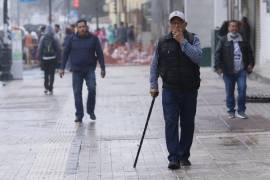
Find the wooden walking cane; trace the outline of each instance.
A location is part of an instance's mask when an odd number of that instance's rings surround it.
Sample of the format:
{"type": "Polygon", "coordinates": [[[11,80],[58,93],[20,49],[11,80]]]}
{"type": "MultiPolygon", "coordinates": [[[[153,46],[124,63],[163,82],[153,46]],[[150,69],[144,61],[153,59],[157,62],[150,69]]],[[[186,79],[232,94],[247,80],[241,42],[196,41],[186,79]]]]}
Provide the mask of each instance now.
{"type": "Polygon", "coordinates": [[[148,124],[152,111],[155,100],[156,97],[153,97],[150,108],[148,114],[146,122],[143,133],[141,139],[139,147],[137,153],[136,158],[134,163],[133,168],[136,168],[137,162],[140,152],[143,142],[146,131],[148,124]]]}

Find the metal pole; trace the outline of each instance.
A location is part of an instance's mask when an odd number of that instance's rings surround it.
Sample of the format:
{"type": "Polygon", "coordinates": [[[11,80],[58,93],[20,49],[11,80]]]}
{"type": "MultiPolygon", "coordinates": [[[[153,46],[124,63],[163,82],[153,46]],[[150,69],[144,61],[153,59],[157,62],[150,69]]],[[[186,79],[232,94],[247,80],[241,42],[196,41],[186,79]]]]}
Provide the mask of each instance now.
{"type": "Polygon", "coordinates": [[[66,0],[66,5],[67,9],[66,13],[67,21],[68,25],[70,21],[70,12],[71,6],[70,8],[71,4],[70,6],[70,0],[66,0]]]}
{"type": "Polygon", "coordinates": [[[9,22],[8,11],[8,2],[9,1],[5,0],[3,2],[3,15],[4,31],[3,44],[3,48],[1,49],[3,58],[1,58],[0,63],[1,68],[2,72],[0,75],[0,80],[5,81],[11,80],[13,77],[11,73],[10,73],[12,62],[12,57],[11,40],[11,36],[8,31],[9,22]]]}
{"type": "Polygon", "coordinates": [[[242,0],[239,0],[238,5],[239,15],[239,19],[237,20],[241,20],[242,16],[242,0]]]}
{"type": "Polygon", "coordinates": [[[173,0],[169,0],[169,13],[173,11],[173,0]]]}
{"type": "Polygon", "coordinates": [[[127,11],[127,1],[125,0],[123,2],[123,6],[124,10],[123,8],[124,12],[124,18],[125,26],[128,22],[127,16],[128,18],[127,11]]]}
{"type": "Polygon", "coordinates": [[[53,1],[49,0],[49,23],[51,26],[52,22],[52,2],[53,1]]]}
{"type": "Polygon", "coordinates": [[[8,12],[8,0],[4,0],[3,3],[4,1],[3,8],[3,14],[4,12],[3,16],[4,30],[4,43],[7,44],[11,44],[11,43],[8,37],[8,28],[9,24],[8,19],[9,21],[8,12]]]}
{"type": "Polygon", "coordinates": [[[188,1],[186,0],[184,0],[184,12],[186,21],[188,22],[188,3],[187,5],[188,1]]]}
{"type": "Polygon", "coordinates": [[[17,0],[17,22],[18,28],[20,25],[20,2],[21,1],[17,0]]]}
{"type": "Polygon", "coordinates": [[[228,18],[227,16],[228,20],[231,20],[231,8],[232,8],[231,4],[231,0],[227,0],[228,4],[228,10],[227,8],[228,12],[227,11],[228,18]]]}
{"type": "Polygon", "coordinates": [[[115,10],[116,24],[119,25],[120,23],[119,11],[118,4],[119,6],[118,0],[114,0],[115,2],[115,10]]]}
{"type": "Polygon", "coordinates": [[[98,16],[99,11],[98,13],[99,7],[99,0],[96,0],[96,29],[99,29],[99,14],[98,16]]]}
{"type": "Polygon", "coordinates": [[[8,12],[8,8],[7,4],[8,6],[7,0],[4,0],[3,3],[3,11],[4,15],[3,13],[3,19],[4,25],[7,24],[8,16],[7,17],[8,12]]]}
{"type": "Polygon", "coordinates": [[[150,108],[148,114],[146,123],[144,129],[141,139],[138,151],[137,150],[137,154],[134,162],[133,168],[136,168],[137,162],[141,149],[143,142],[147,127],[148,127],[149,120],[152,112],[153,107],[155,100],[156,97],[153,97],[150,108]]]}

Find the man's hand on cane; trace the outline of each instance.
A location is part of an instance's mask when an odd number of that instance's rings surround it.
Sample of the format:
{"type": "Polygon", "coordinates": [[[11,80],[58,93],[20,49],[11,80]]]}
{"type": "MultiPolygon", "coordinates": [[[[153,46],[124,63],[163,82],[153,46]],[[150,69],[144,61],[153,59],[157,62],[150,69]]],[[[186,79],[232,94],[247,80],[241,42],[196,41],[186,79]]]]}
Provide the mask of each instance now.
{"type": "Polygon", "coordinates": [[[253,71],[254,66],[250,64],[249,66],[248,64],[247,70],[248,74],[252,73],[253,71]]]}
{"type": "Polygon", "coordinates": [[[60,77],[61,79],[64,75],[64,69],[60,69],[59,72],[60,77]]]}
{"type": "Polygon", "coordinates": [[[219,76],[221,76],[223,72],[221,68],[218,68],[216,71],[219,76]]]}
{"type": "Polygon", "coordinates": [[[158,89],[155,89],[151,88],[150,91],[151,96],[153,97],[157,97],[159,94],[159,93],[158,89]]]}

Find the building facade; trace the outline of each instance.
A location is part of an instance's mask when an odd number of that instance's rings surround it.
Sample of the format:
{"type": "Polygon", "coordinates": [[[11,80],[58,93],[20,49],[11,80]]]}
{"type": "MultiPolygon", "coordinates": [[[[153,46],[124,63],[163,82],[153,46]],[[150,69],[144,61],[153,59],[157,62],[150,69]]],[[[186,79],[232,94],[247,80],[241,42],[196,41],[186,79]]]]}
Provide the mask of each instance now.
{"type": "Polygon", "coordinates": [[[156,40],[157,39],[168,32],[168,26],[169,24],[168,19],[170,12],[172,12],[174,10],[179,10],[184,12],[184,1],[182,0],[166,0],[168,1],[160,0],[151,0],[151,12],[152,20],[151,24],[152,34],[152,39],[156,40]]]}
{"type": "Polygon", "coordinates": [[[174,10],[179,10],[184,12],[188,23],[188,30],[197,34],[200,38],[202,47],[204,51],[204,58],[203,62],[209,66],[214,63],[211,61],[211,51],[213,55],[215,50],[213,46],[214,37],[213,32],[221,26],[224,21],[233,19],[237,20],[241,20],[243,16],[247,17],[251,28],[251,36],[250,43],[255,53],[256,63],[256,68],[265,67],[266,63],[270,65],[270,57],[268,52],[270,48],[269,39],[267,35],[270,34],[270,0],[191,0],[166,0],[168,1],[160,0],[107,0],[106,2],[110,4],[110,8],[109,15],[112,23],[117,25],[121,21],[125,22],[125,23],[134,25],[138,34],[144,34],[142,39],[149,41],[150,39],[155,40],[168,32],[169,28],[168,15],[174,10]]]}

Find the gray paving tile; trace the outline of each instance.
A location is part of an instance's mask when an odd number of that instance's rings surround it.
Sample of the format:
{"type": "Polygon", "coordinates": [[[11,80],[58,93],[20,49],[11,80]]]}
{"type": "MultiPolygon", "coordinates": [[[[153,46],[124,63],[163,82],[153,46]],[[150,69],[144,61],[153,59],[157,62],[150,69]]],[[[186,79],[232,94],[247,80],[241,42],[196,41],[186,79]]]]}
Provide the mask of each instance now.
{"type": "MultiPolygon", "coordinates": [[[[247,113],[251,118],[245,122],[236,119],[233,123],[226,118],[224,84],[209,68],[202,68],[202,84],[199,93],[195,135],[191,153],[192,167],[173,171],[167,170],[167,152],[164,137],[164,121],[162,117],[161,97],[158,97],[155,105],[136,170],[132,167],[151,100],[148,94],[148,67],[134,67],[108,67],[108,76],[103,81],[97,76],[97,104],[96,111],[97,119],[94,123],[86,115],[83,123],[79,125],[73,123],[74,117],[73,96],[71,86],[70,73],[63,79],[56,78],[55,96],[43,96],[42,77],[21,81],[15,81],[1,89],[0,98],[0,155],[0,179],[66,179],[83,179],[92,180],[111,179],[127,180],[134,179],[191,180],[198,179],[214,180],[270,179],[270,134],[267,128],[270,124],[270,104],[247,104],[247,113]]],[[[270,85],[252,81],[248,81],[248,93],[262,89],[270,89],[270,85]]],[[[33,73],[39,74],[39,70],[33,73]]]]}

